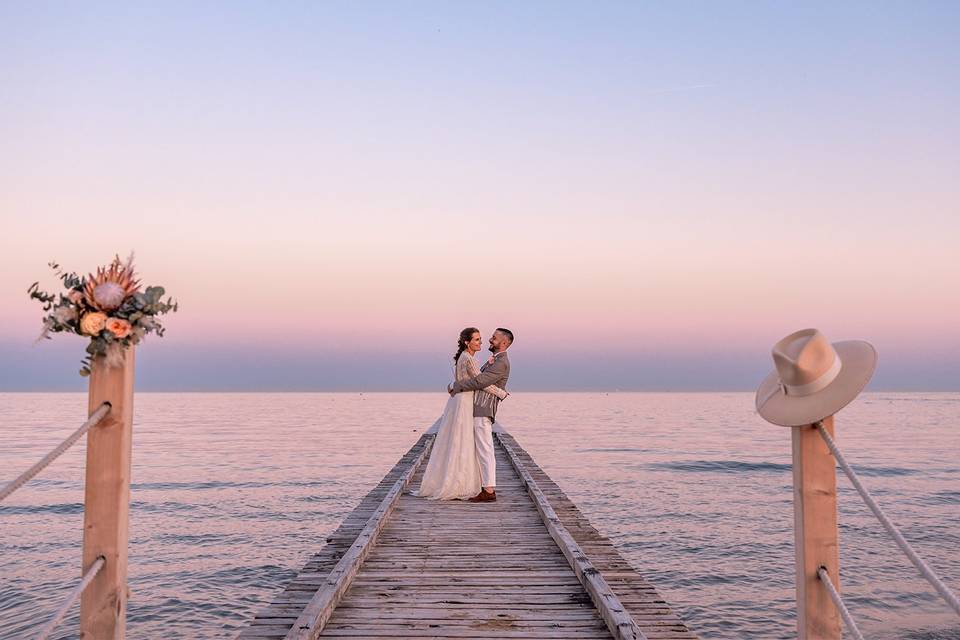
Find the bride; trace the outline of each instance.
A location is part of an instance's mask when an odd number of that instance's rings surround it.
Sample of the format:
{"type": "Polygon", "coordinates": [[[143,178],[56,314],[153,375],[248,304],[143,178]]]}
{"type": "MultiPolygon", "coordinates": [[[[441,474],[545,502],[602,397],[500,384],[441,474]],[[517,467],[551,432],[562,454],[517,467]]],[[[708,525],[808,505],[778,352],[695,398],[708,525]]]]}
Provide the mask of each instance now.
{"type": "MultiPolygon", "coordinates": [[[[476,496],[481,489],[481,478],[474,437],[473,403],[474,391],[457,393],[449,398],[442,416],[430,430],[437,433],[426,469],[416,495],[432,499],[466,499],[476,496]]],[[[469,327],[460,332],[457,352],[454,357],[456,381],[472,378],[479,374],[480,370],[474,357],[483,345],[479,329],[469,327]]],[[[505,390],[495,386],[489,386],[483,390],[502,399],[509,395],[505,390]]]]}

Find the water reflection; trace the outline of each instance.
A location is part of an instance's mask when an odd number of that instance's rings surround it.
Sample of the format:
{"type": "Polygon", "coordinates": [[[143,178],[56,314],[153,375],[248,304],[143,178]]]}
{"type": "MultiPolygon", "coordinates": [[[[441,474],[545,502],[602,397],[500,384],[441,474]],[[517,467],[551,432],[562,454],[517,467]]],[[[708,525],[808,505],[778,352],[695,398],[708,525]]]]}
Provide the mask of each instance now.
{"type": "MultiPolygon", "coordinates": [[[[129,637],[231,638],[322,544],[325,537],[435,419],[445,398],[430,394],[142,394],[137,395],[130,556],[129,637]]],[[[504,406],[501,420],[601,530],[652,581],[698,634],[707,638],[795,638],[789,430],[768,425],[753,414],[751,394],[516,394],[504,406]]],[[[949,585],[960,588],[960,432],[955,429],[960,394],[882,394],[866,394],[837,419],[838,442],[890,515],[949,585]]],[[[79,573],[84,449],[80,444],[0,508],[0,561],[5,576],[0,586],[0,639],[18,638],[57,605],[79,573]]],[[[841,478],[840,509],[843,591],[864,633],[870,638],[960,638],[960,625],[883,532],[864,505],[841,478]]],[[[0,394],[0,415],[7,444],[0,453],[0,467],[11,475],[35,461],[80,423],[86,400],[81,394],[0,394]]],[[[75,635],[77,611],[61,628],[61,639],[75,635]]]]}

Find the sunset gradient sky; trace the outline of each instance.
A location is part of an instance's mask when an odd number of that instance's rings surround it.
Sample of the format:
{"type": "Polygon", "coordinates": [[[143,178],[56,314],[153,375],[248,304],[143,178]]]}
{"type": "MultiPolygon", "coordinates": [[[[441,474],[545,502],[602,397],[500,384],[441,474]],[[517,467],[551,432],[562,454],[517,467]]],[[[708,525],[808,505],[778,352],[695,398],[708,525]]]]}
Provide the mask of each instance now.
{"type": "Polygon", "coordinates": [[[84,341],[68,335],[34,347],[41,311],[25,294],[30,282],[55,285],[48,260],[83,272],[133,249],[146,284],[162,284],[182,302],[163,339],[149,338],[138,353],[138,385],[142,390],[411,390],[443,387],[459,328],[509,326],[515,333],[514,389],[752,390],[770,368],[770,345],[795,329],[817,325],[832,339],[870,339],[881,353],[874,389],[960,390],[960,4],[947,2],[871,3],[252,3],[5,3],[0,6],[0,310],[0,390],[83,389],[77,370],[84,341]]]}

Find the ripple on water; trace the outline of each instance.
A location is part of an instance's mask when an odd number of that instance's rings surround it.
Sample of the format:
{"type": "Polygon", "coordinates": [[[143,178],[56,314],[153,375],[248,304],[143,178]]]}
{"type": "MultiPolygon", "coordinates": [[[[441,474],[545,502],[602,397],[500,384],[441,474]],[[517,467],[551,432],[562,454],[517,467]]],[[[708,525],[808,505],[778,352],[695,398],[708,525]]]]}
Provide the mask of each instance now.
{"type": "Polygon", "coordinates": [[[84,503],[69,503],[67,504],[31,505],[15,506],[4,506],[0,507],[0,517],[7,516],[41,514],[82,514],[84,510],[84,503]]]}
{"type": "Polygon", "coordinates": [[[752,462],[729,460],[686,460],[682,461],[653,462],[643,465],[646,469],[673,471],[685,473],[745,473],[764,472],[783,473],[791,470],[791,465],[768,462],[752,462]]]}
{"type": "MultiPolygon", "coordinates": [[[[416,426],[432,424],[443,401],[434,394],[283,394],[281,403],[271,394],[138,394],[131,510],[129,638],[229,639],[290,580],[340,522],[419,436],[416,426]]],[[[795,638],[790,437],[788,430],[770,427],[754,414],[752,394],[515,394],[504,407],[504,419],[518,440],[703,639],[795,638]]],[[[867,394],[846,409],[837,427],[842,447],[870,489],[948,584],[960,584],[960,433],[954,427],[960,394],[882,394],[867,394]]],[[[71,450],[0,509],[0,551],[5,577],[0,583],[0,640],[20,638],[54,610],[77,575],[82,520],[83,454],[71,450]]],[[[865,635],[873,640],[960,640],[956,618],[913,569],[842,477],[839,508],[844,592],[865,635]]],[[[0,450],[0,470],[24,469],[46,452],[34,436],[52,422],[70,423],[87,409],[84,394],[52,394],[48,412],[35,412],[37,395],[0,394],[0,406],[12,417],[5,435],[12,448],[0,450]]],[[[77,614],[73,610],[56,638],[75,637],[77,614]]]]}

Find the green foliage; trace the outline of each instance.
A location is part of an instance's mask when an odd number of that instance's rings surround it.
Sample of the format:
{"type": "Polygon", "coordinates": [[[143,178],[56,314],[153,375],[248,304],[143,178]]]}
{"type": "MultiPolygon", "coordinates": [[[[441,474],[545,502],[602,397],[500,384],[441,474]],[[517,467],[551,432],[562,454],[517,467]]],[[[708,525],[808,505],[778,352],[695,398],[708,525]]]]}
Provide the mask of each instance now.
{"type": "Polygon", "coordinates": [[[51,339],[50,333],[72,333],[89,338],[79,372],[81,376],[89,376],[94,357],[106,357],[108,362],[117,362],[125,349],[140,342],[148,334],[155,333],[162,338],[165,329],[158,317],[178,311],[178,304],[171,298],[163,299],[165,288],[158,286],[150,286],[127,296],[117,309],[107,312],[99,310],[85,295],[87,280],[73,272],[64,272],[57,263],[51,261],[50,266],[66,291],[53,294],[40,289],[39,282],[34,282],[27,290],[29,297],[39,301],[45,314],[43,321],[43,331],[39,339],[51,339]],[[92,313],[103,313],[108,319],[107,325],[95,335],[88,335],[83,332],[83,318],[92,313]],[[110,331],[112,319],[118,332],[110,331]]]}

